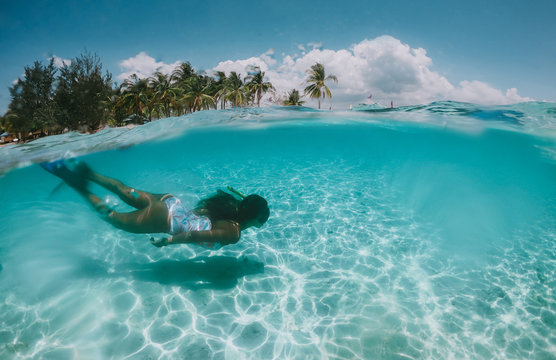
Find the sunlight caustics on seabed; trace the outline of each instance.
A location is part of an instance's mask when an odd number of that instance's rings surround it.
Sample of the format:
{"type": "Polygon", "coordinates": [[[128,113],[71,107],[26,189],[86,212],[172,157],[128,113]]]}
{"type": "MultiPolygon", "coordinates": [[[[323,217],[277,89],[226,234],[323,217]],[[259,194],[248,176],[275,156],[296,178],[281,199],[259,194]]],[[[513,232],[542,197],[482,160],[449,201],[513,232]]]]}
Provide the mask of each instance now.
{"type": "MultiPolygon", "coordinates": [[[[75,134],[46,138],[20,147],[0,148],[1,176],[0,309],[0,358],[98,359],[102,358],[273,359],[327,358],[332,359],[553,359],[556,353],[556,198],[555,104],[546,103],[520,104],[513,107],[482,108],[468,104],[438,103],[389,111],[336,113],[274,108],[203,112],[180,118],[165,119],[131,130],[109,129],[89,137],[75,134]],[[94,169],[140,189],[158,193],[173,193],[192,207],[200,199],[229,184],[246,193],[258,193],[268,199],[272,215],[263,228],[244,232],[239,243],[214,251],[191,245],[155,249],[147,236],[122,232],[103,222],[74,191],[33,163],[63,156],[78,156],[94,169]]],[[[128,209],[120,200],[118,210],[128,209]]]]}

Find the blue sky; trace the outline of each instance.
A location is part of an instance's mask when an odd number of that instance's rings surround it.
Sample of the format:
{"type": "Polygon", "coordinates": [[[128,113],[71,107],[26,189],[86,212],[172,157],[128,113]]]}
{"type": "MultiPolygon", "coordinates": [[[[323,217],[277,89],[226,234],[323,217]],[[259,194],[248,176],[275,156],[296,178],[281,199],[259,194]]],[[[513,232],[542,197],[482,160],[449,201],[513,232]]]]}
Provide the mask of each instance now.
{"type": "Polygon", "coordinates": [[[260,61],[271,78],[283,87],[300,87],[303,75],[302,66],[316,60],[322,62],[340,78],[336,94],[343,103],[360,101],[368,91],[383,99],[393,99],[400,103],[420,102],[453,97],[459,100],[478,100],[492,96],[491,102],[510,102],[525,99],[556,101],[556,1],[457,1],[453,0],[393,1],[219,1],[34,1],[20,2],[0,0],[0,113],[6,111],[9,100],[8,86],[23,73],[23,68],[38,59],[46,63],[50,55],[69,60],[86,50],[97,54],[116,80],[122,72],[133,71],[134,60],[126,70],[121,63],[142,53],[160,64],[172,64],[178,61],[190,61],[196,69],[237,69],[239,60],[252,59],[260,61]],[[353,49],[358,44],[365,49],[357,55],[353,49]],[[380,53],[387,54],[382,58],[373,57],[380,53]],[[360,65],[355,73],[347,72],[360,65]],[[358,79],[365,79],[362,83],[350,79],[358,79]],[[218,64],[229,60],[228,65],[218,64]]]}

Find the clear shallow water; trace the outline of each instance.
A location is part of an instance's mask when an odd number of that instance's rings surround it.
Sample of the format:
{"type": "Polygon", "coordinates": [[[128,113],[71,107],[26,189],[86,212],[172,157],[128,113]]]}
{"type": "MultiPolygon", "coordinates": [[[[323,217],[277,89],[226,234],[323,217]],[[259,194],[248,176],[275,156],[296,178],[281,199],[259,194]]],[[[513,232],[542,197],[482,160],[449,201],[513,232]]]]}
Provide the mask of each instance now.
{"type": "Polygon", "coordinates": [[[554,359],[556,352],[556,173],[553,104],[537,103],[494,108],[452,103],[439,103],[384,112],[338,113],[277,109],[205,112],[184,118],[166,119],[133,130],[113,129],[88,137],[69,133],[58,139],[48,138],[17,148],[0,148],[0,160],[5,173],[0,180],[2,211],[0,255],[0,358],[96,359],[100,358],[281,359],[285,358],[438,359],[554,359]],[[265,196],[271,205],[271,220],[260,230],[247,230],[238,244],[213,251],[191,245],[158,249],[149,244],[149,236],[130,234],[115,229],[101,221],[76,193],[32,163],[61,156],[79,155],[95,169],[146,191],[174,193],[190,204],[226,185],[265,196]]]}

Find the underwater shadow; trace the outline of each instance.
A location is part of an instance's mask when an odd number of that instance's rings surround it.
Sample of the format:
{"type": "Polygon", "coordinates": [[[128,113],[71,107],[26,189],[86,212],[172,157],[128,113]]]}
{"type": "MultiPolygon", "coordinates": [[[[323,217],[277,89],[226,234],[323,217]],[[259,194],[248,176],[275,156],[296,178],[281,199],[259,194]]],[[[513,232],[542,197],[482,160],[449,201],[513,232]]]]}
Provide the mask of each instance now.
{"type": "Polygon", "coordinates": [[[239,259],[235,257],[223,256],[215,256],[213,257],[200,257],[188,260],[181,261],[173,260],[163,260],[147,264],[130,264],[127,268],[132,268],[124,274],[131,277],[135,280],[149,282],[155,282],[166,285],[171,285],[185,287],[193,290],[209,288],[210,289],[228,289],[236,286],[240,278],[250,275],[264,273],[264,264],[258,261],[250,259],[244,257],[239,259]]]}
{"type": "Polygon", "coordinates": [[[165,285],[180,286],[194,290],[203,289],[228,289],[236,286],[239,279],[246,276],[264,273],[264,263],[245,257],[238,258],[230,256],[217,256],[209,257],[205,256],[181,261],[175,260],[161,260],[156,262],[144,264],[131,263],[118,265],[114,268],[103,261],[85,257],[78,258],[76,267],[72,272],[73,276],[89,278],[130,278],[138,281],[159,283],[165,285]]]}

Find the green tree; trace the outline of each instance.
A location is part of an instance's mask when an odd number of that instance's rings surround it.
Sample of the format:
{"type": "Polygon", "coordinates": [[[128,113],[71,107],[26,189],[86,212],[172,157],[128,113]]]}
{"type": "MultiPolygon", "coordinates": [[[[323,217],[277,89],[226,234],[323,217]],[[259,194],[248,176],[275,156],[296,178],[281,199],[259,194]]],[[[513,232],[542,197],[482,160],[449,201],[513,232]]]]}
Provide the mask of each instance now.
{"type": "Polygon", "coordinates": [[[224,88],[223,95],[226,100],[230,101],[233,107],[244,106],[247,102],[249,97],[243,82],[241,78],[241,75],[235,72],[231,72],[224,82],[224,88]]]}
{"type": "Polygon", "coordinates": [[[227,79],[225,72],[221,71],[215,72],[216,79],[213,83],[213,90],[212,92],[216,102],[220,102],[220,108],[225,110],[226,106],[226,99],[225,94],[226,90],[225,86],[227,79]]]}
{"type": "Polygon", "coordinates": [[[154,109],[161,108],[164,116],[169,118],[171,115],[171,110],[177,102],[182,90],[179,88],[174,86],[167,75],[160,72],[156,72],[153,77],[148,78],[150,88],[152,89],[152,94],[153,98],[151,100],[154,109]]]}
{"type": "Polygon", "coordinates": [[[216,102],[213,96],[210,95],[210,90],[212,84],[210,78],[202,76],[194,76],[189,78],[187,82],[185,93],[183,99],[191,111],[206,110],[212,108],[216,108],[216,102]]]}
{"type": "Polygon", "coordinates": [[[40,127],[41,130],[45,130],[49,134],[53,134],[62,132],[64,128],[60,121],[62,113],[58,105],[55,101],[48,101],[45,105],[40,107],[35,111],[34,115],[35,123],[41,124],[40,127]]]}
{"type": "Polygon", "coordinates": [[[16,83],[9,89],[11,97],[11,101],[9,105],[9,109],[5,120],[14,132],[18,132],[21,139],[25,140],[29,132],[43,129],[48,126],[52,125],[56,120],[57,113],[46,111],[47,108],[54,108],[52,103],[54,98],[53,87],[57,70],[52,59],[48,65],[44,66],[37,61],[31,66],[25,66],[23,79],[18,79],[16,83]]]}
{"type": "Polygon", "coordinates": [[[112,91],[111,84],[111,76],[108,72],[103,75],[102,70],[102,65],[99,58],[95,55],[84,53],[72,60],[70,64],[64,65],[60,70],[60,74],[58,77],[58,84],[55,95],[55,99],[61,113],[61,123],[71,129],[77,129],[83,126],[87,126],[91,130],[97,129],[106,119],[107,112],[105,110],[104,100],[111,95],[112,91]]]}
{"type": "Polygon", "coordinates": [[[300,99],[300,95],[298,90],[297,89],[293,89],[288,93],[288,97],[289,98],[284,101],[284,105],[289,106],[301,106],[301,105],[306,102],[300,99]]]}
{"type": "Polygon", "coordinates": [[[260,106],[260,101],[263,95],[269,91],[274,90],[274,86],[269,82],[264,81],[265,72],[262,72],[259,67],[255,67],[255,74],[247,76],[246,81],[247,81],[246,86],[249,92],[253,95],[256,100],[258,108],[260,106]]]}
{"type": "Polygon", "coordinates": [[[110,126],[119,126],[123,125],[123,121],[128,117],[127,109],[122,106],[118,106],[122,96],[122,90],[120,86],[116,87],[118,88],[113,89],[111,96],[104,99],[105,110],[107,113],[107,121],[110,126]]]}
{"type": "Polygon", "coordinates": [[[177,115],[181,115],[189,110],[182,95],[187,92],[188,88],[188,81],[193,77],[197,76],[196,72],[189,62],[183,62],[173,71],[170,77],[170,81],[174,87],[180,89],[180,93],[182,96],[178,98],[176,102],[172,104],[174,110],[177,115]]]}
{"type": "Polygon", "coordinates": [[[14,118],[14,113],[10,110],[8,110],[4,115],[1,120],[0,125],[2,131],[5,131],[11,134],[18,132],[19,131],[15,128],[14,121],[13,116],[14,118]]]}
{"type": "Polygon", "coordinates": [[[140,79],[134,74],[124,81],[120,87],[121,95],[115,105],[115,110],[118,111],[124,110],[127,116],[132,115],[135,122],[141,123],[146,119],[150,121],[151,117],[151,108],[152,90],[151,90],[147,79],[140,79]]]}
{"type": "Polygon", "coordinates": [[[170,77],[171,82],[178,87],[185,85],[189,78],[190,78],[196,74],[194,69],[189,62],[183,62],[173,71],[170,77]]]}
{"type": "Polygon", "coordinates": [[[324,66],[319,63],[315,63],[307,72],[309,76],[306,82],[308,85],[304,90],[305,94],[309,96],[318,100],[318,109],[320,109],[320,98],[332,97],[330,90],[325,82],[329,80],[333,80],[336,84],[339,81],[335,75],[330,75],[326,76],[324,66]]]}

